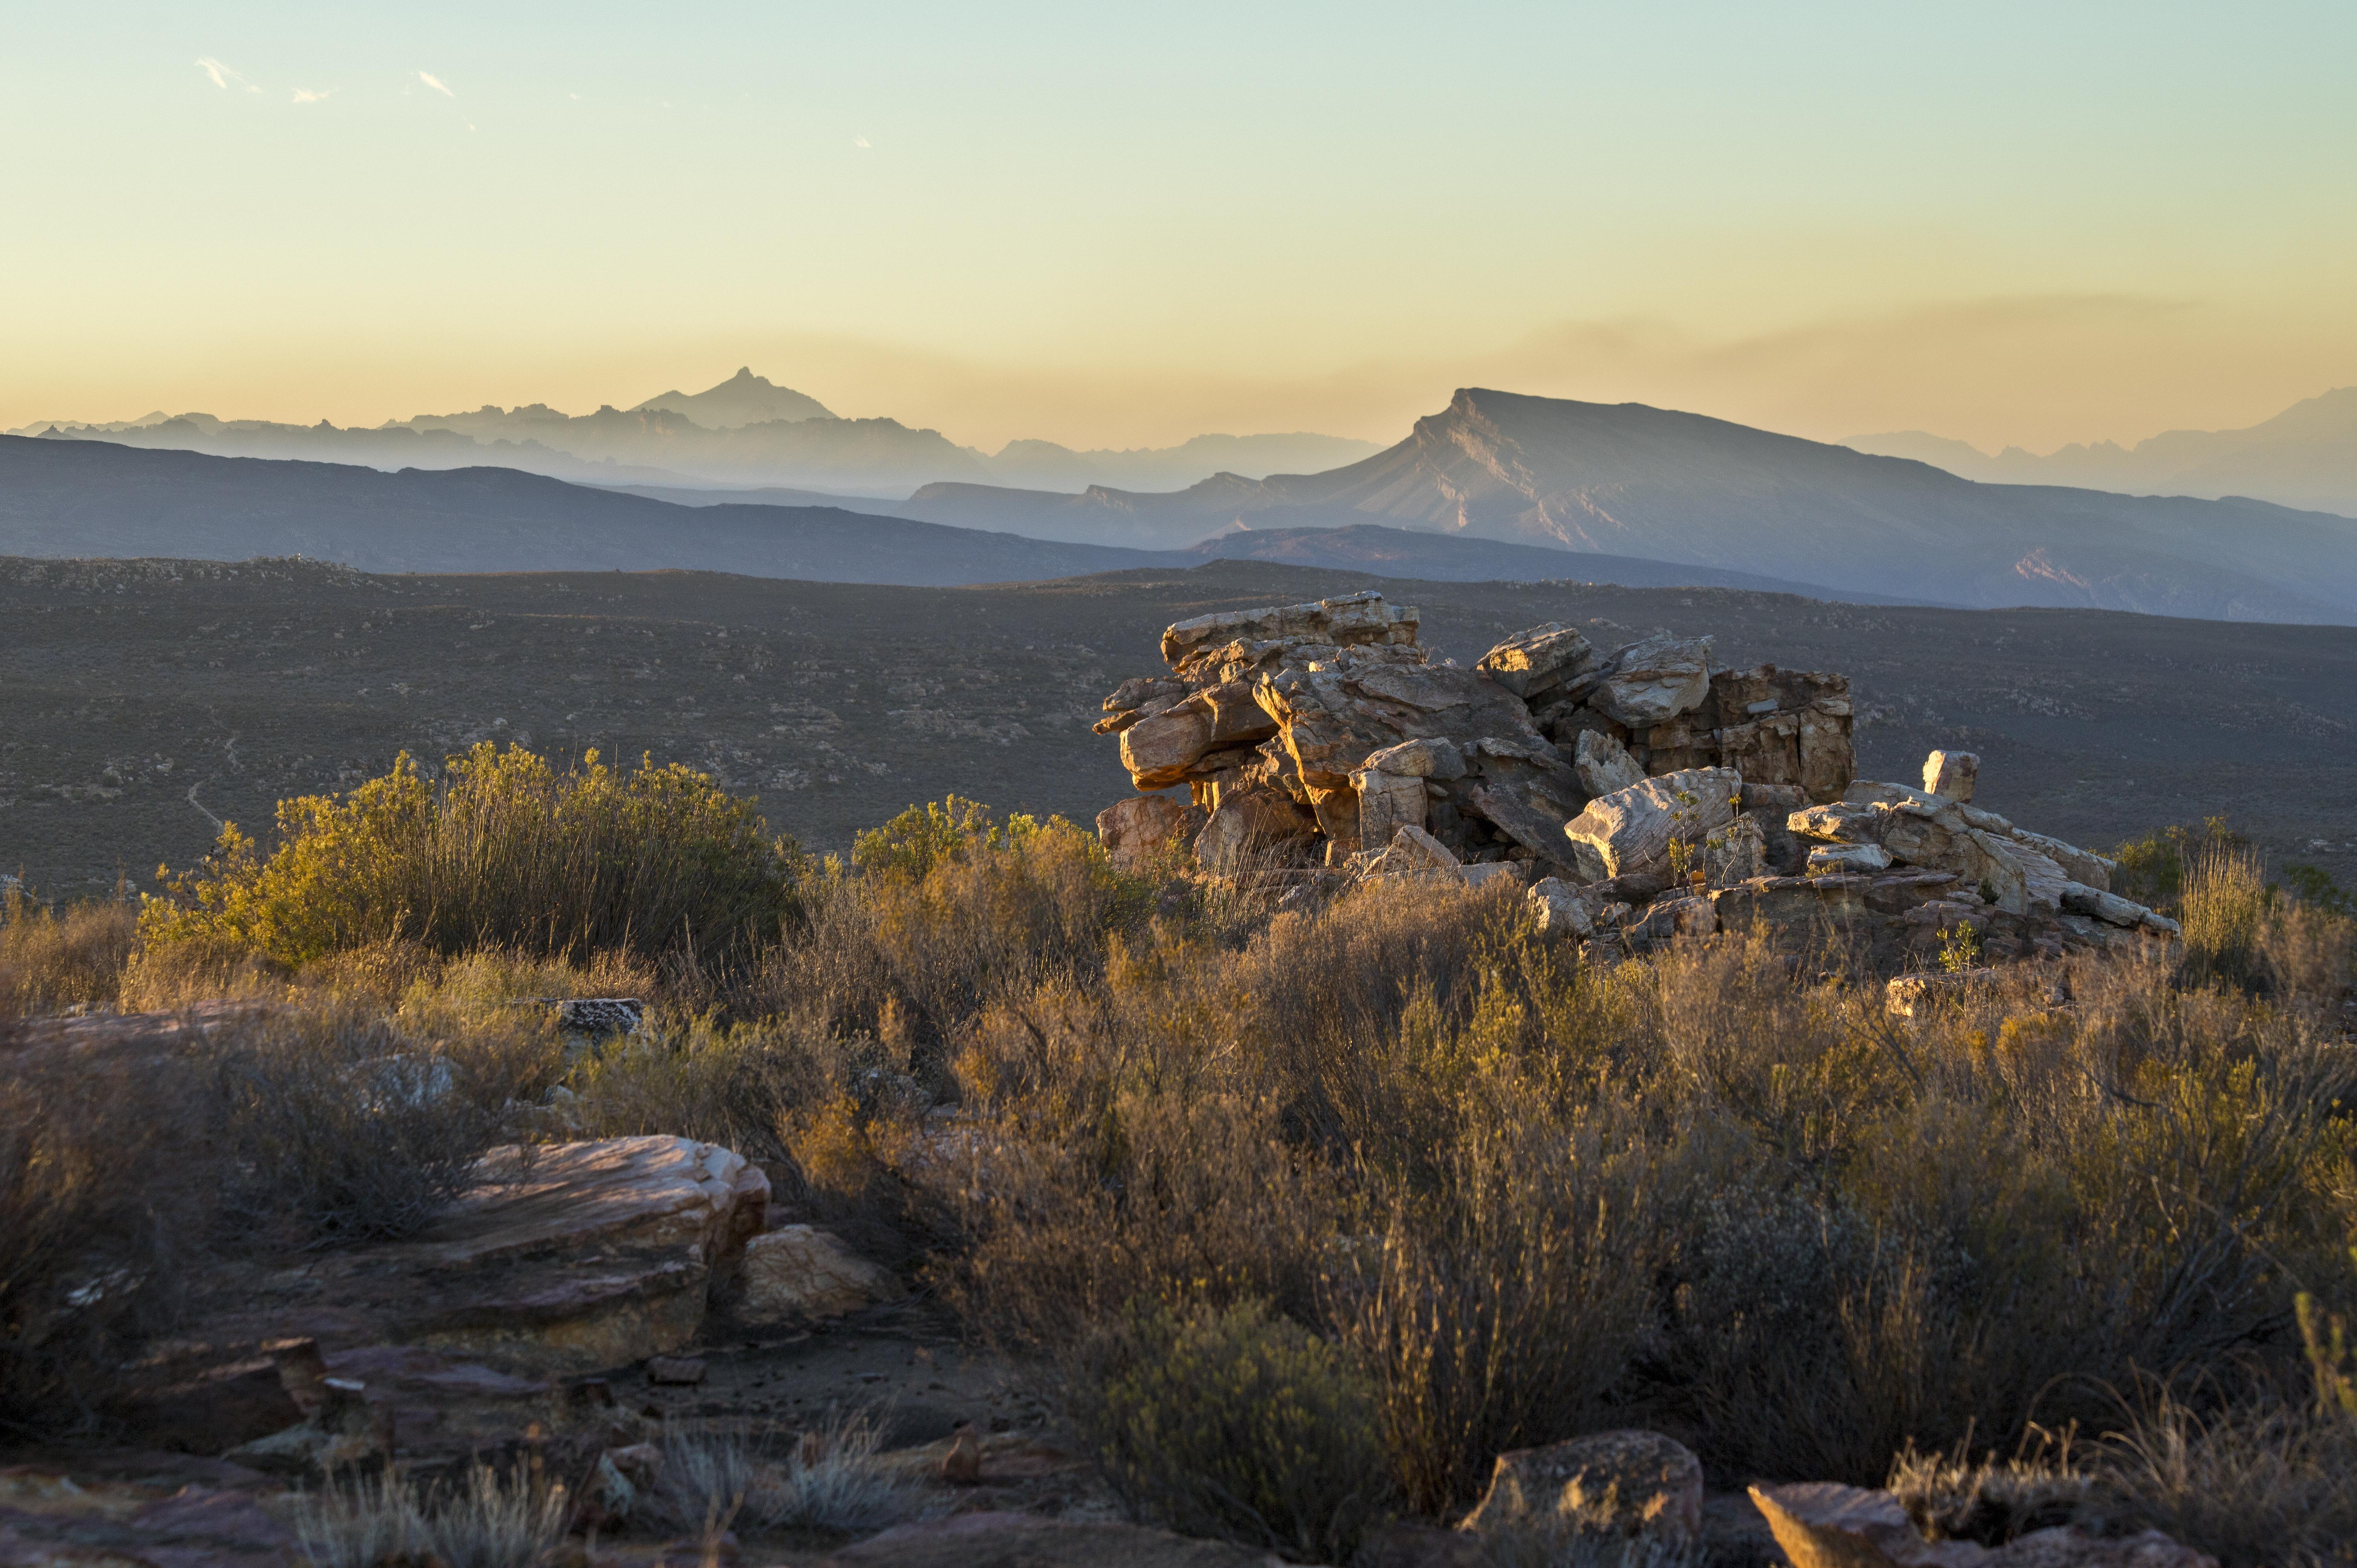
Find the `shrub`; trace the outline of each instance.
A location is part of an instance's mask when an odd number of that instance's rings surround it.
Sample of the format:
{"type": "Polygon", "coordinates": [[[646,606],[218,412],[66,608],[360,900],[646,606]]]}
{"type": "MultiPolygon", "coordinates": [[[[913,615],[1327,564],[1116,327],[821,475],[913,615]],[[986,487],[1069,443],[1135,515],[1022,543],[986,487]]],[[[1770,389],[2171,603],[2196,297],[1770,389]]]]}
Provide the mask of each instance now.
{"type": "Polygon", "coordinates": [[[554,1072],[554,1041],[542,1020],[513,1019],[504,1033],[477,1032],[463,1044],[411,1036],[379,1015],[330,1002],[304,1008],[280,1007],[255,1018],[217,1058],[219,1113],[230,1164],[220,1196],[227,1221],[260,1240],[285,1239],[314,1246],[405,1236],[431,1221],[470,1185],[482,1155],[498,1135],[509,1101],[533,1095],[554,1072]]]}
{"type": "Polygon", "coordinates": [[[124,900],[76,903],[59,913],[29,897],[13,878],[0,897],[0,1018],[58,1011],[77,1004],[111,1004],[117,1000],[122,971],[136,939],[137,908],[124,900]]]}
{"type": "Polygon", "coordinates": [[[361,785],[341,800],[304,796],[278,807],[279,846],[266,858],[231,823],[199,872],[178,877],[158,871],[174,898],[150,901],[141,925],[151,945],[220,937],[290,965],[382,941],[413,941],[443,955],[491,947],[579,960],[605,949],[733,964],[772,938],[790,911],[799,854],[790,840],[770,841],[749,802],[725,796],[707,777],[678,765],[617,774],[590,753],[580,768],[561,776],[520,746],[500,753],[488,742],[448,762],[445,779],[429,783],[405,754],[386,776],[361,785]]]}
{"type": "Polygon", "coordinates": [[[130,1338],[167,1320],[183,1244],[194,1249],[204,1232],[207,1173],[180,1160],[181,1145],[205,1120],[197,1080],[175,1061],[41,1058],[0,1054],[0,1434],[48,1436],[94,1426],[130,1338]]]}
{"type": "Polygon", "coordinates": [[[2204,854],[2212,850],[2238,851],[2250,848],[2249,839],[2231,827],[2225,816],[2212,816],[2197,826],[2175,823],[2119,845],[2111,854],[2118,867],[2112,879],[2114,891],[2154,908],[2174,907],[2184,891],[2190,874],[2204,854]]]}
{"type": "Polygon", "coordinates": [[[2255,849],[2212,843],[2194,854],[2184,872],[2181,919],[2189,970],[2198,979],[2215,979],[2245,985],[2259,978],[2258,949],[2273,900],[2255,849]]]}
{"type": "Polygon", "coordinates": [[[1071,1394],[1075,1423],[1121,1495],[1137,1510],[1188,1534],[1222,1538],[1282,1551],[1305,1562],[1346,1563],[1383,1499],[1383,1455],[1377,1433],[1374,1391],[1333,1346],[1252,1300],[1222,1310],[1147,1308],[1098,1333],[1071,1394]]]}

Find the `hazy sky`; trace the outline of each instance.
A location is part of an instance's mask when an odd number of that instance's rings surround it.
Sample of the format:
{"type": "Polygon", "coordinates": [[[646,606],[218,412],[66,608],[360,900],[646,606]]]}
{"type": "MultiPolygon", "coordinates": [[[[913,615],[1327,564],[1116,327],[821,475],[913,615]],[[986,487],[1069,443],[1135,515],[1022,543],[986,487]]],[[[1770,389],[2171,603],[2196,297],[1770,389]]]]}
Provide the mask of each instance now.
{"type": "Polygon", "coordinates": [[[10,6],[0,97],[0,420],[134,417],[154,408],[343,424],[532,400],[581,413],[755,368],[849,414],[889,414],[981,446],[1034,435],[1081,445],[1161,444],[1202,430],[1318,429],[1390,440],[1460,384],[1681,406],[1823,438],[1903,427],[2030,446],[2252,422],[2357,375],[2357,5],[2336,4],[1429,5],[622,4],[160,5],[10,6]]]}

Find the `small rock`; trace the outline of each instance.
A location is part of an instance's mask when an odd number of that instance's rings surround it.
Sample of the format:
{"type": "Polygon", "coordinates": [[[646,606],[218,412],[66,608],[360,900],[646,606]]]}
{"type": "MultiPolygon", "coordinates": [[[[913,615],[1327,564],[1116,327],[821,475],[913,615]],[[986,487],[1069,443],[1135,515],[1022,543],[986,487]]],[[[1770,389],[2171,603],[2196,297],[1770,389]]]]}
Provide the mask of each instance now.
{"type": "Polygon", "coordinates": [[[1499,1455],[1486,1496],[1458,1528],[1478,1535],[1548,1547],[1585,1537],[1641,1537],[1673,1549],[1690,1549],[1699,1541],[1704,1487],[1703,1469],[1693,1453],[1665,1435],[1641,1430],[1620,1430],[1499,1455]]]}
{"type": "Polygon", "coordinates": [[[658,1356],[648,1359],[646,1367],[648,1380],[651,1384],[675,1386],[693,1386],[704,1383],[707,1371],[706,1362],[699,1358],[658,1356]]]}
{"type": "Polygon", "coordinates": [[[1961,802],[1969,802],[1974,797],[1979,762],[1978,757],[1974,753],[1933,750],[1928,756],[1923,770],[1923,789],[1927,793],[1961,802]]]}
{"type": "Polygon", "coordinates": [[[887,1270],[855,1253],[832,1233],[805,1225],[787,1225],[751,1239],[745,1248],[738,1316],[748,1323],[763,1324],[836,1317],[906,1295],[905,1286],[887,1270]]]}
{"type": "Polygon", "coordinates": [[[1889,854],[1878,843],[1821,843],[1810,847],[1806,864],[1807,875],[1816,875],[1878,872],[1889,868],[1891,864],[1889,854]]]}

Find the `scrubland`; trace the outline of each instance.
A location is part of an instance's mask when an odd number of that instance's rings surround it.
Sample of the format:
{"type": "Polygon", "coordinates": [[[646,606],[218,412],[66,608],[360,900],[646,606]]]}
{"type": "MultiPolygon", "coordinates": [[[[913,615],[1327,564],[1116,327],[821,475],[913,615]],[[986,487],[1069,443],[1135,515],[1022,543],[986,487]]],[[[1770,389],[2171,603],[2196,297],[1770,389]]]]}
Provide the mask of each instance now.
{"type": "Polygon", "coordinates": [[[322,1248],[414,1230],[450,1198],[493,1143],[662,1131],[726,1143],[793,1183],[795,1202],[953,1305],[973,1336],[1036,1368],[1120,1495],[1148,1519],[1335,1562],[1386,1514],[1454,1519],[1502,1451],[1613,1426],[1650,1425],[1689,1444],[1722,1486],[1764,1477],[1893,1485],[1924,1518],[1988,1541],[2066,1517],[2115,1529],[2155,1525],[2233,1563],[2341,1560],[2357,1538],[2357,1381],[2342,1324],[2357,1313],[2357,1058],[2349,1037],[2352,929],[2326,885],[2280,891],[2230,834],[2156,837],[2137,867],[2174,882],[2182,954],[1963,970],[1910,1018],[1833,931],[1805,954],[1723,939],[1620,961],[1543,941],[1515,897],[1393,879],[1280,912],[1285,878],[1116,870],[1090,832],[952,800],[896,817],[843,858],[813,859],[684,769],[555,774],[526,755],[480,750],[437,785],[402,769],[341,800],[289,802],[271,854],[234,832],[164,900],[48,908],[18,896],[0,940],[0,1395],[18,1434],[103,1434],[110,1367],[169,1319],[175,1280],[217,1251],[322,1248]],[[202,1046],[119,1062],[6,1045],[6,1031],[66,1009],[170,1010],[230,999],[202,1046]],[[535,996],[644,995],[654,1029],[569,1062],[535,996]]]}

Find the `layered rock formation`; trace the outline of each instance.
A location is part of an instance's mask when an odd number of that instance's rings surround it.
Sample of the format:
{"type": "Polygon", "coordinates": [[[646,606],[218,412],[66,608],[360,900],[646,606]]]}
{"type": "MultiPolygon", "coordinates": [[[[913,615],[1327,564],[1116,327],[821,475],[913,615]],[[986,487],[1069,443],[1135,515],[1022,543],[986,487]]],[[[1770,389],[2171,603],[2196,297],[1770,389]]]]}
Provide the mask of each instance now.
{"type": "Polygon", "coordinates": [[[1604,651],[1576,629],[1550,623],[1508,638],[1470,669],[1434,659],[1417,641],[1417,612],[1368,595],[1205,617],[1170,626],[1161,642],[1168,675],[1127,681],[1107,699],[1098,732],[1120,735],[1123,760],[1141,791],[1188,786],[1193,811],[1122,802],[1102,824],[1109,843],[1127,858],[1183,834],[1206,864],[1223,870],[1269,857],[1336,863],[1387,847],[1403,827],[1423,828],[1463,862],[1539,861],[1585,879],[1658,869],[1676,843],[1705,841],[1731,819],[1732,779],[1798,791],[1796,804],[1839,800],[1852,775],[1846,680],[1831,674],[1714,668],[1709,639],[1657,636],[1604,651]],[[1660,810],[1633,812],[1631,838],[1599,823],[1592,835],[1567,838],[1564,831],[1590,803],[1662,777],[1660,810]],[[1722,800],[1682,801],[1689,784],[1722,800]]]}
{"type": "Polygon", "coordinates": [[[1139,790],[1188,789],[1188,797],[1140,794],[1101,814],[1098,830],[1117,861],[1135,868],[1184,853],[1211,872],[1439,875],[1526,886],[1543,929],[1631,950],[1677,937],[1759,929],[1781,939],[1838,934],[1883,956],[2025,956],[2175,934],[2174,923],[2109,891],[2110,862],[1972,805],[1979,760],[1968,752],[1932,752],[1921,789],[1856,779],[1848,680],[1841,674],[1717,665],[1711,639],[1657,634],[1607,650],[1555,622],[1515,633],[1466,669],[1419,646],[1417,611],[1363,595],[1200,618],[1168,627],[1160,643],[1168,674],[1129,680],[1106,699],[1098,733],[1119,736],[1123,759],[1139,790]]]}

